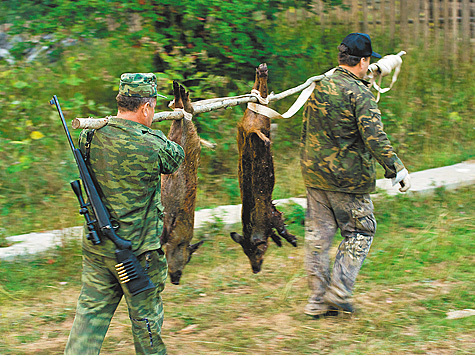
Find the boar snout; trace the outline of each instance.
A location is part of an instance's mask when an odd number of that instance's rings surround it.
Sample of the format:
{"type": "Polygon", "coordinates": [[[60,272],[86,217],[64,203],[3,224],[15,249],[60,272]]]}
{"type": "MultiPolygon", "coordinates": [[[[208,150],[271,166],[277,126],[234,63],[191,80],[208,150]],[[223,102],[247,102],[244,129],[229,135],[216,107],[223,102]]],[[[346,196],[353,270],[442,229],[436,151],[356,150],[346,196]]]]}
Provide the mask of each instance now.
{"type": "Polygon", "coordinates": [[[261,265],[262,267],[263,260],[261,259],[260,261],[253,263],[251,263],[252,272],[255,274],[259,273],[261,270],[261,265]]]}
{"type": "Polygon", "coordinates": [[[170,274],[171,283],[175,285],[179,285],[181,276],[182,276],[182,271],[177,271],[175,272],[170,274]]]}

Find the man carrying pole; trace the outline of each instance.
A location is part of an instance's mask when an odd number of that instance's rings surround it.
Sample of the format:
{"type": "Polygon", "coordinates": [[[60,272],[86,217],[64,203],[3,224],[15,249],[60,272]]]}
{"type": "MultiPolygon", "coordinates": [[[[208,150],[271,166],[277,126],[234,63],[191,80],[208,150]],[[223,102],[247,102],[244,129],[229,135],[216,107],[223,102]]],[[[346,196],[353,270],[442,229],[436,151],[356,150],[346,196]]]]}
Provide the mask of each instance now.
{"type": "Polygon", "coordinates": [[[167,276],[167,263],[160,244],[162,229],[163,207],[161,203],[161,174],[170,174],[177,170],[184,157],[184,151],[179,145],[167,139],[161,131],[150,129],[158,96],[156,78],[153,73],[124,73],[121,77],[117,98],[118,115],[109,119],[107,125],[97,130],[83,130],[79,140],[79,146],[102,200],[110,213],[111,219],[118,236],[131,243],[131,249],[152,282],[151,287],[137,293],[130,291],[117,268],[114,242],[102,235],[96,241],[86,237],[91,235],[86,233],[83,239],[83,257],[82,288],[77,305],[76,315],[64,354],[99,354],[101,347],[112,317],[123,295],[126,299],[132,326],[136,354],[166,354],[166,349],[160,334],[164,316],[161,296],[167,276]]]}
{"type": "Polygon", "coordinates": [[[401,184],[400,191],[405,192],[411,187],[408,172],[394,151],[383,129],[380,111],[364,77],[367,72],[371,56],[382,58],[379,54],[373,52],[370,38],[367,34],[353,33],[344,38],[339,48],[338,60],[339,64],[334,73],[318,82],[305,107],[301,139],[301,170],[307,190],[307,207],[305,241],[305,263],[311,295],[304,310],[305,314],[315,317],[354,312],[350,299],[355,281],[363,262],[369,251],[376,229],[376,223],[373,213],[373,205],[369,193],[374,190],[376,181],[375,160],[385,169],[385,178],[393,178],[393,184],[401,184]],[[331,275],[329,267],[329,252],[335,233],[339,227],[343,240],[339,246],[331,275]]]}

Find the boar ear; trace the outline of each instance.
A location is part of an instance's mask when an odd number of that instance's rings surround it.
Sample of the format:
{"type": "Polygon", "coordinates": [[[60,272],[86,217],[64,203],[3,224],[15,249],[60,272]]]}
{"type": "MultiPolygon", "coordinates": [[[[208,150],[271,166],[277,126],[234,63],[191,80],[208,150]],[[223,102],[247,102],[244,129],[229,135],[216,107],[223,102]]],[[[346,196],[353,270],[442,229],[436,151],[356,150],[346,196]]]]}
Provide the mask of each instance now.
{"type": "Polygon", "coordinates": [[[235,232],[231,232],[231,234],[230,234],[232,239],[237,243],[242,244],[243,240],[243,236],[235,232]]]}
{"type": "Polygon", "coordinates": [[[204,240],[203,240],[199,242],[191,245],[188,245],[187,250],[188,248],[189,255],[188,253],[188,258],[186,264],[188,264],[191,259],[192,255],[204,242],[204,240]]]}
{"type": "Polygon", "coordinates": [[[188,246],[188,248],[190,255],[194,253],[204,242],[204,240],[200,241],[199,242],[188,246]]]}

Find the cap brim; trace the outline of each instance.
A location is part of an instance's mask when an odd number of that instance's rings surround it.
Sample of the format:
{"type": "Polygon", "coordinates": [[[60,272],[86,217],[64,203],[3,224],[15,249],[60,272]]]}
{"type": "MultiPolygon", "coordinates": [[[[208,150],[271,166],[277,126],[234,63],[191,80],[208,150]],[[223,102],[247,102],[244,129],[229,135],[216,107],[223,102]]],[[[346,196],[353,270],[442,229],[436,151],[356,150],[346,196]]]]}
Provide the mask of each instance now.
{"type": "Polygon", "coordinates": [[[161,97],[167,99],[169,98],[161,94],[157,93],[157,97],[161,97]]]}
{"type": "Polygon", "coordinates": [[[377,58],[381,58],[383,57],[379,54],[373,51],[371,55],[373,57],[377,58]]]}

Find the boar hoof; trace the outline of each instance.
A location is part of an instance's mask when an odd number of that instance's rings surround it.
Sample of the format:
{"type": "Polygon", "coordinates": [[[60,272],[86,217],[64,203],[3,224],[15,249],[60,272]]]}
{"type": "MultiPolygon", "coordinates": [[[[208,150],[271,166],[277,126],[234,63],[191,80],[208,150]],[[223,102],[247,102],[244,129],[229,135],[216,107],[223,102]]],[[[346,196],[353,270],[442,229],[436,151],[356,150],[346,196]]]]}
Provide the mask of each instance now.
{"type": "Polygon", "coordinates": [[[288,234],[285,236],[284,237],[292,246],[297,247],[297,239],[294,235],[286,233],[288,234]]]}

